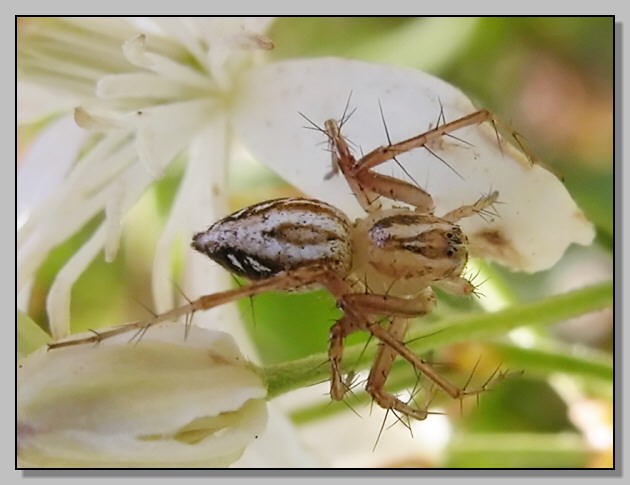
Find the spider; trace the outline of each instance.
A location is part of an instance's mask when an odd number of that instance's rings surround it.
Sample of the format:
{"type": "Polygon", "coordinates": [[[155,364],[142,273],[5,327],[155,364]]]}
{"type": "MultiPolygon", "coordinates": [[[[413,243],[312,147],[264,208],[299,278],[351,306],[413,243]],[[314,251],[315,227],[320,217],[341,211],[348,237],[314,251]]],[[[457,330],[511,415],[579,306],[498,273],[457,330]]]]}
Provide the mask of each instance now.
{"type": "Polygon", "coordinates": [[[394,360],[399,355],[456,400],[482,391],[461,389],[439,374],[426,362],[413,353],[403,342],[409,318],[427,314],[435,307],[434,286],[456,295],[471,295],[476,287],[462,275],[468,259],[468,239],[457,224],[461,220],[487,211],[499,199],[496,191],[442,215],[435,215],[431,194],[409,182],[376,172],[374,168],[405,152],[423,147],[461,128],[487,121],[495,123],[495,117],[487,110],[480,110],[448,123],[444,123],[419,135],[400,142],[379,147],[356,160],[340,130],[344,121],[328,120],[320,130],[326,135],[332,156],[333,174],[341,172],[366,215],[352,223],[342,211],[323,201],[299,197],[282,198],[258,203],[227,216],[193,237],[191,247],[206,255],[229,271],[251,281],[245,286],[205,296],[145,321],[131,323],[83,337],[49,344],[50,348],[100,341],[111,336],[134,330],[142,334],[152,325],[267,291],[305,291],[322,286],[333,295],[343,314],[330,329],[328,351],[331,376],[330,395],[333,400],[342,400],[348,388],[341,370],[344,338],[355,332],[364,330],[377,339],[380,345],[368,376],[366,391],[380,407],[420,420],[427,418],[428,411],[405,402],[383,389],[394,360]],[[386,198],[407,206],[383,209],[380,198],[386,198]],[[378,317],[386,317],[384,327],[378,317]]]}

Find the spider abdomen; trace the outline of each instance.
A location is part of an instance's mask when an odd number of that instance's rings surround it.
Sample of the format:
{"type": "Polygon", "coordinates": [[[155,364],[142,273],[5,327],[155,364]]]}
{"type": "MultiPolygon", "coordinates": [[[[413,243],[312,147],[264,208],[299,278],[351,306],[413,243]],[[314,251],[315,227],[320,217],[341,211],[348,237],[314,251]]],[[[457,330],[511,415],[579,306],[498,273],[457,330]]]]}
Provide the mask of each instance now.
{"type": "Polygon", "coordinates": [[[317,200],[302,198],[281,198],[253,205],[228,216],[193,237],[192,246],[231,272],[252,280],[267,278],[280,272],[311,265],[325,265],[344,275],[350,270],[352,258],[350,235],[350,223],[345,214],[329,204],[317,200]]]}

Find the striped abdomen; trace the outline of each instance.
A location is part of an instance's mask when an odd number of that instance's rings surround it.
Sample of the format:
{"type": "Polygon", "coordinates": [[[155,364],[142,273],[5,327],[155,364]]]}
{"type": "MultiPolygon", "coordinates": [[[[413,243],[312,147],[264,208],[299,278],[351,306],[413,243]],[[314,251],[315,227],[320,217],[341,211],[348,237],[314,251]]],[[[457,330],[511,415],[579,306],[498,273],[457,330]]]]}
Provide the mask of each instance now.
{"type": "Polygon", "coordinates": [[[302,198],[284,198],[262,202],[246,208],[224,218],[193,237],[192,247],[205,254],[231,272],[253,280],[266,278],[279,272],[315,264],[324,264],[345,276],[350,269],[352,260],[350,234],[350,222],[342,212],[330,205],[320,201],[302,198]]]}

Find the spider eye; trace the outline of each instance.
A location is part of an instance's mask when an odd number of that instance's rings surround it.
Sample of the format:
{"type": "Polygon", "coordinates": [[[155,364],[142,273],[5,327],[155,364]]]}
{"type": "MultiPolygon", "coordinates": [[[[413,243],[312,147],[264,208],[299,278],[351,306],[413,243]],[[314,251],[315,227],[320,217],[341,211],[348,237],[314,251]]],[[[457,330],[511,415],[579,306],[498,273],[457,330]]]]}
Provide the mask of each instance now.
{"type": "Polygon", "coordinates": [[[454,249],[450,248],[448,250],[447,248],[446,254],[448,257],[452,257],[455,253],[456,251],[454,249]]]}

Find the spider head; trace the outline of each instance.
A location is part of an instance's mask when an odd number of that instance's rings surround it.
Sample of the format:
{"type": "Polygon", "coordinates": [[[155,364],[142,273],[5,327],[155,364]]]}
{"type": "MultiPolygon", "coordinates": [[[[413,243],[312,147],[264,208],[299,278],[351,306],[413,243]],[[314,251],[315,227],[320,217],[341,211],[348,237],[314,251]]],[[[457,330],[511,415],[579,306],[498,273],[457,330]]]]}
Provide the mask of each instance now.
{"type": "Polygon", "coordinates": [[[432,215],[419,213],[404,209],[391,209],[380,214],[371,216],[358,223],[356,228],[360,232],[363,228],[363,243],[357,242],[358,259],[357,264],[362,267],[372,284],[375,278],[382,278],[384,286],[396,282],[396,286],[404,293],[412,293],[434,283],[460,275],[468,261],[468,240],[458,225],[432,215]],[[366,247],[362,251],[359,246],[366,247]]]}

